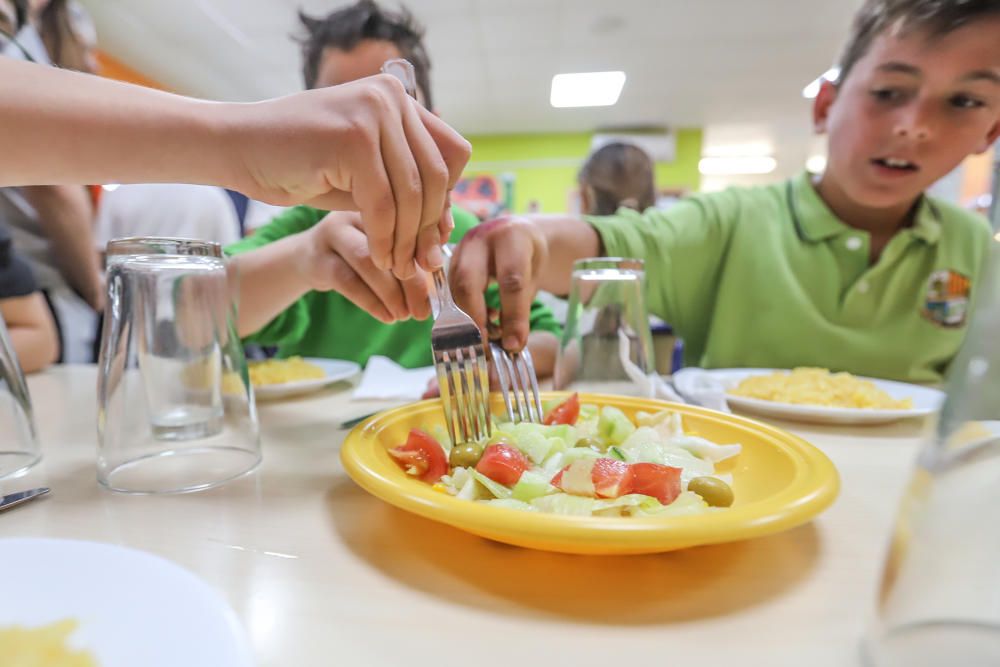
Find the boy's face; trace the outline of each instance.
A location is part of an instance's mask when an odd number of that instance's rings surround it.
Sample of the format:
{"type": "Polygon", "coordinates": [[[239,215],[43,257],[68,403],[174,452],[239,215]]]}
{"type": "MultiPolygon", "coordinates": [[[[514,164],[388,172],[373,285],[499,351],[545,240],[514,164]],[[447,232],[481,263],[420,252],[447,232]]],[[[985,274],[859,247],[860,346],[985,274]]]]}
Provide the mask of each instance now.
{"type": "Polygon", "coordinates": [[[856,63],[840,86],[825,85],[815,102],[814,120],[817,131],[828,131],[828,164],[823,180],[832,179],[843,193],[859,206],[885,208],[910,203],[932,184],[957,166],[967,155],[987,150],[1000,133],[1000,19],[978,21],[933,40],[920,31],[900,37],[887,32],[875,37],[869,51],[856,63]]]}
{"type": "MultiPolygon", "coordinates": [[[[315,87],[319,88],[337,85],[379,74],[382,66],[387,60],[401,58],[402,56],[398,48],[392,42],[365,38],[349,51],[329,47],[324,49],[319,66],[315,87]]],[[[423,96],[418,88],[417,95],[419,103],[424,104],[423,96]]]]}

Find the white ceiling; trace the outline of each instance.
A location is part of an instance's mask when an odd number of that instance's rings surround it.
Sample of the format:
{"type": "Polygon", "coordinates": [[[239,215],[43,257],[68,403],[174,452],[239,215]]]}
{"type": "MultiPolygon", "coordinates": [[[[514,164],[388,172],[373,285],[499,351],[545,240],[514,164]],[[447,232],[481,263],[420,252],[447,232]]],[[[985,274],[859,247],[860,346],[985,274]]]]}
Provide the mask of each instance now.
{"type": "MultiPolygon", "coordinates": [[[[800,96],[802,87],[833,63],[859,0],[407,0],[406,4],[426,27],[436,104],[441,116],[465,134],[589,130],[607,126],[657,125],[706,128],[706,154],[737,144],[764,144],[779,160],[778,177],[798,171],[817,143],[811,140],[808,103],[800,96]],[[555,73],[623,69],[628,78],[618,105],[588,109],[553,109],[548,103],[550,79],[555,73]]],[[[298,46],[290,38],[297,30],[296,9],[318,14],[341,6],[346,0],[82,0],[96,19],[102,49],[147,75],[182,93],[218,99],[248,101],[289,93],[301,87],[298,46]]]]}

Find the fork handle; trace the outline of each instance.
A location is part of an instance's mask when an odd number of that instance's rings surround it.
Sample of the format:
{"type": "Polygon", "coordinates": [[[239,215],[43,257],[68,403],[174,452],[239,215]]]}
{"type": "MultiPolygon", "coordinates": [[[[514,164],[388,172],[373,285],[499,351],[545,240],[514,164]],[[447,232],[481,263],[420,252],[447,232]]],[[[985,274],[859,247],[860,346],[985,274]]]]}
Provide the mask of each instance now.
{"type": "Polygon", "coordinates": [[[435,271],[432,274],[439,303],[439,313],[448,307],[454,305],[449,286],[447,276],[443,268],[435,271]]]}

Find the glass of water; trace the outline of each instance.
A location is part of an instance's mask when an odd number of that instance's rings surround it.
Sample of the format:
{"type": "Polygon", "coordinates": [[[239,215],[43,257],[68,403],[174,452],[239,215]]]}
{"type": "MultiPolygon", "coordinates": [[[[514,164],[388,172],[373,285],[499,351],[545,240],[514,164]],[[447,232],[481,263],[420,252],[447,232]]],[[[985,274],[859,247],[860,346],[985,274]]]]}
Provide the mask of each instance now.
{"type": "Polygon", "coordinates": [[[112,240],[108,245],[108,296],[99,357],[98,416],[99,447],[98,481],[113,491],[133,493],[174,493],[211,488],[252,471],[261,460],[257,415],[245,359],[235,324],[235,265],[225,262],[219,244],[186,239],[133,238],[112,240]]]}
{"type": "Polygon", "coordinates": [[[573,268],[566,323],[556,362],[554,382],[555,389],[646,396],[653,396],[656,368],[645,298],[645,274],[642,260],[622,258],[591,258],[575,261],[573,268]]]}
{"type": "Polygon", "coordinates": [[[0,479],[18,476],[26,472],[41,459],[41,454],[36,435],[32,412],[32,407],[24,375],[17,358],[3,318],[0,313],[0,479]]]}
{"type": "Polygon", "coordinates": [[[868,665],[875,667],[924,667],[946,665],[1000,665],[1000,517],[997,512],[1000,507],[1000,346],[997,337],[1000,326],[1000,244],[994,244],[992,256],[978,289],[978,302],[962,349],[953,364],[947,386],[947,396],[934,437],[924,444],[895,525],[881,584],[875,621],[862,647],[868,665]]]}

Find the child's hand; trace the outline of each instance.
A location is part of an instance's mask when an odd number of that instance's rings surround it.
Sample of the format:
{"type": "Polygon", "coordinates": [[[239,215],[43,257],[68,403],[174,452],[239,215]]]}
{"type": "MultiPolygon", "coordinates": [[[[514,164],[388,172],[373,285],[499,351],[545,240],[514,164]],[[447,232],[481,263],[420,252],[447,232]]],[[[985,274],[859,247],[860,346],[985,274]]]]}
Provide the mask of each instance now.
{"type": "Polygon", "coordinates": [[[509,217],[492,220],[472,228],[457,247],[451,260],[450,283],[456,303],[472,317],[481,330],[485,330],[488,316],[484,293],[491,280],[495,279],[499,286],[501,305],[502,346],[509,351],[518,351],[526,345],[528,338],[531,306],[538,288],[537,283],[538,273],[548,256],[547,241],[536,225],[526,218],[509,217]]]}
{"type": "Polygon", "coordinates": [[[469,142],[407,95],[396,77],[383,74],[340,85],[253,104],[225,106],[233,147],[243,171],[237,175],[240,190],[253,197],[278,204],[304,202],[326,210],[356,210],[361,212],[361,224],[372,252],[373,265],[405,279],[413,275],[416,258],[424,269],[439,268],[443,263],[439,247],[452,225],[446,194],[455,186],[471,153],[469,142]]]}
{"type": "Polygon", "coordinates": [[[319,223],[301,235],[301,262],[298,267],[310,288],[321,291],[333,290],[343,295],[355,304],[383,322],[390,323],[411,318],[426,319],[430,314],[428,274],[419,269],[409,278],[400,281],[391,272],[379,269],[374,265],[359,213],[336,211],[330,213],[319,223]]]}

